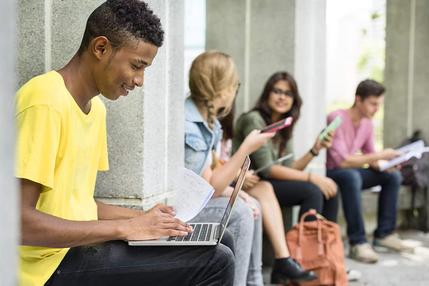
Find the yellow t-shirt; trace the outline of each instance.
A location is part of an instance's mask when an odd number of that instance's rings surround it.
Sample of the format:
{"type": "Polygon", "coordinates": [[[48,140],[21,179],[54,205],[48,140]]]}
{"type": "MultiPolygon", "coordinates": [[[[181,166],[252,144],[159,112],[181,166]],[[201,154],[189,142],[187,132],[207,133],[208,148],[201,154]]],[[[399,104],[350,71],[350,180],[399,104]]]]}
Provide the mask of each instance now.
{"type": "MultiPolygon", "coordinates": [[[[91,111],[87,114],[83,113],[65,86],[62,76],[54,70],[29,80],[17,93],[16,104],[17,138],[16,177],[23,178],[42,184],[42,190],[36,207],[40,211],[55,216],[70,220],[78,220],[82,221],[97,220],[97,207],[93,197],[96,179],[97,170],[108,170],[106,127],[106,112],[105,107],[100,98],[94,97],[91,101],[91,111]]],[[[69,249],[28,246],[19,246],[20,266],[19,277],[20,285],[43,285],[57,268],[69,249]]]]}

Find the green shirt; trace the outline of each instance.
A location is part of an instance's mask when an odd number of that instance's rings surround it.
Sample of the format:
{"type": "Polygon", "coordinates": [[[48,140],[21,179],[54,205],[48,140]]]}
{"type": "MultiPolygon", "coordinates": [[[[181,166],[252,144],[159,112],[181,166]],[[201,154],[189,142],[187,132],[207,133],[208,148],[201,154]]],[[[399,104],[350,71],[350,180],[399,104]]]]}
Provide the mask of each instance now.
{"type": "MultiPolygon", "coordinates": [[[[276,160],[284,156],[293,152],[292,140],[288,141],[285,148],[281,154],[279,151],[282,137],[278,134],[266,144],[250,155],[251,161],[251,169],[257,169],[271,164],[276,160]]],[[[251,111],[240,116],[236,123],[234,131],[234,137],[232,141],[232,151],[234,154],[249,133],[255,129],[261,129],[267,125],[258,111],[251,111]]],[[[267,178],[269,177],[271,166],[263,170],[259,173],[262,177],[267,178]]],[[[294,160],[293,157],[280,163],[285,166],[290,166],[294,160]]]]}

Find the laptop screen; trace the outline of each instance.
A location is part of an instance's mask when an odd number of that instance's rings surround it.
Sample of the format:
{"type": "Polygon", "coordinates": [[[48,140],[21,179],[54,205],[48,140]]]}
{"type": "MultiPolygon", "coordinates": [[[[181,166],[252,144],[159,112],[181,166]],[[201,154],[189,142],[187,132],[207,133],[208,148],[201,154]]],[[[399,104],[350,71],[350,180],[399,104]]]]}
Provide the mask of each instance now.
{"type": "Polygon", "coordinates": [[[222,228],[221,235],[220,237],[222,237],[224,229],[227,226],[232,209],[239,191],[240,191],[244,181],[245,175],[250,165],[250,160],[248,156],[247,155],[242,166],[236,183],[227,206],[223,217],[220,224],[222,228]]]}

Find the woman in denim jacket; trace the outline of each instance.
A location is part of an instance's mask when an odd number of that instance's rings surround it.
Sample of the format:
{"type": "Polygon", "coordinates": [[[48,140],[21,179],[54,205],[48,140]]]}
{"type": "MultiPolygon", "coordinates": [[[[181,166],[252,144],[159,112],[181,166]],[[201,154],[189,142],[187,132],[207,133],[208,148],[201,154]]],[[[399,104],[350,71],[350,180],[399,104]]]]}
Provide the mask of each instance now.
{"type": "MultiPolygon", "coordinates": [[[[272,134],[262,134],[258,131],[252,132],[229,162],[220,168],[211,170],[213,151],[221,137],[222,131],[217,117],[228,113],[236,94],[239,83],[236,68],[230,56],[216,51],[209,51],[200,55],[193,61],[190,71],[189,82],[191,94],[186,100],[185,105],[185,167],[204,177],[215,189],[213,197],[208,204],[193,221],[197,222],[220,221],[232,190],[231,185],[246,156],[265,144],[272,134]]],[[[263,285],[261,263],[262,230],[261,219],[259,215],[259,207],[256,201],[242,191],[236,202],[227,228],[233,234],[235,246],[235,272],[234,285],[263,285]],[[244,197],[248,203],[244,202],[240,197],[244,197]]]]}

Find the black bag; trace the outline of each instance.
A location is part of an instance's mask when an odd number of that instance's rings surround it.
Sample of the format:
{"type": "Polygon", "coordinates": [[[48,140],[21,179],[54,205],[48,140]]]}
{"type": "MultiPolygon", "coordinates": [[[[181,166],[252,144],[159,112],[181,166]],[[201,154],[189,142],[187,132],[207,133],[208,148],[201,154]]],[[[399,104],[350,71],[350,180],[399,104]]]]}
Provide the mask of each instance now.
{"type": "MultiPolygon", "coordinates": [[[[428,198],[429,186],[429,153],[423,153],[422,158],[412,158],[406,162],[402,163],[400,171],[403,178],[402,185],[410,186],[412,194],[411,201],[411,209],[407,215],[407,221],[408,227],[416,228],[428,233],[429,229],[429,202],[428,198]],[[418,195],[420,200],[422,200],[423,206],[419,208],[416,208],[416,201],[418,195]]],[[[427,147],[427,143],[423,138],[420,130],[416,130],[411,137],[403,141],[401,145],[402,146],[410,144],[419,140],[423,140],[423,141],[427,147]]]]}
{"type": "Polygon", "coordinates": [[[412,158],[406,162],[402,164],[401,168],[401,172],[403,179],[402,184],[408,186],[420,188],[424,188],[429,186],[429,153],[424,153],[420,159],[412,158]]]}
{"type": "MultiPolygon", "coordinates": [[[[408,186],[415,188],[424,188],[429,186],[429,153],[423,153],[422,158],[416,158],[414,157],[407,161],[401,164],[401,172],[403,179],[402,184],[408,186]]],[[[416,130],[411,137],[404,140],[401,146],[404,146],[423,139],[426,147],[427,145],[426,141],[422,138],[420,130],[416,130]]]]}

